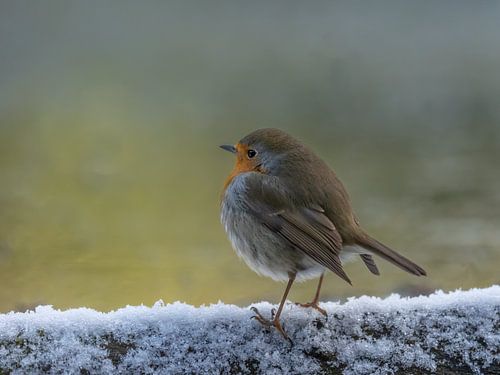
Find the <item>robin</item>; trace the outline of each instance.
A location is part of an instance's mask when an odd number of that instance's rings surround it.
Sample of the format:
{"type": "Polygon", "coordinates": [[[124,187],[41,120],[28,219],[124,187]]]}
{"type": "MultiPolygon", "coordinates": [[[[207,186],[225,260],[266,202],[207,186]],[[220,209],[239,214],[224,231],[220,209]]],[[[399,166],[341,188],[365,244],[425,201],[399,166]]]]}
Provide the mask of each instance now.
{"type": "Polygon", "coordinates": [[[353,211],[347,191],[332,169],[312,151],[295,138],[278,129],[259,129],[246,136],[235,145],[222,145],[221,148],[236,155],[236,165],[224,184],[221,206],[221,221],[235,251],[254,272],[278,281],[289,281],[276,313],[272,311],[270,320],[265,318],[256,308],[252,308],[255,313],[254,318],[266,327],[274,327],[288,340],[287,335],[279,321],[287,296],[294,281],[301,281],[320,277],[313,302],[299,305],[313,308],[326,316],[326,312],[318,304],[320,291],[325,271],[329,270],[351,285],[351,280],[343,269],[342,262],[353,255],[358,255],[372,274],[380,275],[373,256],[377,256],[416,276],[426,275],[425,270],[367,234],[362,228],[353,211]]]}

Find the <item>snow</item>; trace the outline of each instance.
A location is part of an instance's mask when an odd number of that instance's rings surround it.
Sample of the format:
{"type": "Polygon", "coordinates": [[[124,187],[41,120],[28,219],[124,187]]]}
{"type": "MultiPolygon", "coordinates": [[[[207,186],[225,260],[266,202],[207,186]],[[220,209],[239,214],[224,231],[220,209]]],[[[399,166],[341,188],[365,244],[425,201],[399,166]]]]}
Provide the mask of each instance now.
{"type": "MultiPolygon", "coordinates": [[[[429,296],[406,298],[395,295],[383,299],[372,297],[351,298],[346,303],[330,302],[320,304],[329,314],[328,320],[312,309],[305,309],[290,303],[286,305],[282,317],[285,329],[293,340],[293,345],[286,341],[275,331],[266,331],[254,320],[250,319],[253,314],[249,309],[221,303],[197,308],[180,302],[164,305],[161,301],[152,306],[130,306],[108,313],[82,308],[60,311],[48,306],[40,306],[31,312],[0,314],[0,373],[20,374],[45,372],[58,373],[191,373],[202,374],[243,372],[278,374],[285,373],[308,374],[325,370],[325,365],[342,370],[344,374],[388,374],[403,369],[433,371],[451,358],[468,366],[471,372],[480,373],[492,365],[500,366],[500,285],[487,288],[447,293],[439,291],[429,296]]],[[[266,316],[274,306],[264,301],[254,305],[266,316]]]]}

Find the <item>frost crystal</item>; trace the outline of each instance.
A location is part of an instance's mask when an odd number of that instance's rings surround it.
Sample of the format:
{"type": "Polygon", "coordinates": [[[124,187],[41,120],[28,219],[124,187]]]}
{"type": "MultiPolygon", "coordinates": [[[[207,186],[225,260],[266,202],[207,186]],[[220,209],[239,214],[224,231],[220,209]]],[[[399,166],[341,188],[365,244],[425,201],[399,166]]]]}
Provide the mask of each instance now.
{"type": "MultiPolygon", "coordinates": [[[[201,374],[224,373],[290,373],[303,374],[325,372],[331,367],[348,374],[384,374],[405,371],[411,372],[417,369],[432,372],[451,363],[467,368],[477,374],[493,366],[500,366],[500,285],[488,288],[446,293],[439,291],[428,297],[404,298],[394,295],[384,299],[372,297],[351,298],[344,304],[329,302],[321,305],[329,314],[327,321],[315,311],[287,304],[282,316],[285,328],[293,340],[292,346],[274,331],[266,331],[255,321],[250,319],[252,313],[249,309],[220,303],[198,308],[178,302],[166,305],[159,301],[152,307],[126,307],[110,313],[102,313],[86,308],[58,311],[49,306],[39,306],[33,312],[0,314],[0,373],[22,374],[43,372],[64,373],[194,373],[201,374]]],[[[268,312],[276,306],[263,302],[255,305],[262,312],[268,312]]]]}

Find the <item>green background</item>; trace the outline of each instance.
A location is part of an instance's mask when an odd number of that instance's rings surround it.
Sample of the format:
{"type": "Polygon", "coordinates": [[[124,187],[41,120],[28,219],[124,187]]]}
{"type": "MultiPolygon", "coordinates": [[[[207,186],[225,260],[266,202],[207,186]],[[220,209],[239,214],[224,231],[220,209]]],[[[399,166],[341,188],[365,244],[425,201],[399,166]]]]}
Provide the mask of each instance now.
{"type": "MultiPolygon", "coordinates": [[[[234,142],[258,127],[279,127],[300,138],[326,160],[346,184],[361,222],[373,235],[423,266],[430,276],[418,279],[380,260],[381,277],[372,276],[359,262],[345,265],[354,287],[329,274],[324,285],[323,300],[366,294],[384,296],[394,292],[411,295],[442,289],[483,287],[500,282],[500,68],[500,6],[494,3],[442,2],[151,2],[1,1],[0,10],[0,311],[23,310],[43,303],[62,308],[86,306],[108,311],[127,304],[181,301],[199,304],[221,301],[243,305],[260,300],[278,301],[285,286],[252,273],[234,254],[219,222],[219,195],[234,160],[216,146],[234,142]]],[[[289,298],[304,302],[313,296],[316,281],[295,285],[289,298]]]]}

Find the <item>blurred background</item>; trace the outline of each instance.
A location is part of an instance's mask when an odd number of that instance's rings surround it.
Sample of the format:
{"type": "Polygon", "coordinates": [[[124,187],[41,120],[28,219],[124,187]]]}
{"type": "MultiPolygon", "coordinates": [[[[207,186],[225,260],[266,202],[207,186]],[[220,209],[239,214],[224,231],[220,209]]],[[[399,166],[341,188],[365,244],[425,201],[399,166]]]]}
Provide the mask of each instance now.
{"type": "MultiPolygon", "coordinates": [[[[384,296],[396,292],[409,296],[439,289],[483,287],[500,282],[500,4],[493,2],[430,1],[408,2],[287,2],[57,1],[36,2],[22,1],[0,2],[0,313],[49,303],[59,308],[86,306],[103,310],[160,300],[205,304],[221,301],[243,305],[262,300],[279,301],[285,286],[255,275],[234,254],[219,222],[219,195],[224,181],[235,160],[216,146],[234,142],[258,127],[278,127],[304,140],[334,168],[347,187],[360,220],[373,235],[411,258],[428,270],[428,278],[416,278],[380,260],[381,277],[373,276],[359,263],[345,265],[354,284],[353,288],[329,273],[321,298],[327,301],[365,294],[384,296]]],[[[313,296],[317,281],[294,285],[290,299],[305,302],[313,296]]]]}

